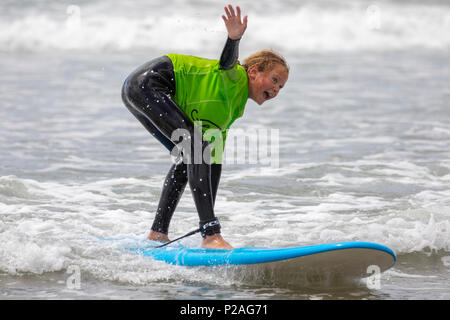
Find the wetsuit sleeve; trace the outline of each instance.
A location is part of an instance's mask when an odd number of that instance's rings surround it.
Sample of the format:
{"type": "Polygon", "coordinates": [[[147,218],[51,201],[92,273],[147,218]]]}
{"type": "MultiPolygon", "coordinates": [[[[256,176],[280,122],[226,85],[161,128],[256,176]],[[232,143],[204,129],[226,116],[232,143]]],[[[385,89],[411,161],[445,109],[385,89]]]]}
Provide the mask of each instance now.
{"type": "Polygon", "coordinates": [[[239,52],[239,45],[240,39],[235,40],[231,39],[228,37],[220,58],[220,67],[223,69],[227,70],[232,68],[235,64],[238,58],[239,52]]]}

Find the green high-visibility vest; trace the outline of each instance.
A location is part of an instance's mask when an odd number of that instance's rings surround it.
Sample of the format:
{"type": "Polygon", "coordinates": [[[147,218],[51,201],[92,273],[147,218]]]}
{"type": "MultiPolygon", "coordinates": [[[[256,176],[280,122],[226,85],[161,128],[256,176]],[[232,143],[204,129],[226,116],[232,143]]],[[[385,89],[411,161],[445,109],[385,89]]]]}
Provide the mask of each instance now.
{"type": "Polygon", "coordinates": [[[194,123],[201,121],[203,135],[205,139],[211,142],[211,135],[208,134],[209,129],[217,129],[221,131],[223,142],[224,149],[227,131],[235,120],[242,117],[248,97],[248,82],[247,73],[245,69],[237,63],[230,69],[226,70],[220,69],[220,60],[207,59],[188,55],[172,54],[167,54],[173,64],[175,77],[176,89],[174,101],[189,118],[194,123]]]}

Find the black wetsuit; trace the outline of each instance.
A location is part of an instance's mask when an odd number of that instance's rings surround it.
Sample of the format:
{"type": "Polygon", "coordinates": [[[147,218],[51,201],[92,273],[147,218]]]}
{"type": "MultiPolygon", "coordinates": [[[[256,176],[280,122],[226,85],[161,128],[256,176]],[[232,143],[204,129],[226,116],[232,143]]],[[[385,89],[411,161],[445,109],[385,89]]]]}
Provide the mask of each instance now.
{"type": "MultiPolygon", "coordinates": [[[[175,79],[172,62],[167,56],[162,56],[144,64],[131,73],[125,81],[122,90],[122,100],[131,113],[142,123],[147,130],[171,152],[178,142],[170,139],[173,131],[177,129],[186,129],[194,138],[194,125],[172,99],[175,94],[175,79]]],[[[208,164],[204,162],[196,164],[193,158],[191,161],[173,163],[166,177],[152,229],[168,235],[169,223],[188,181],[191,188],[194,200],[199,216],[199,226],[203,237],[220,233],[220,224],[214,214],[214,205],[222,169],[221,164],[208,164]]],[[[239,41],[228,38],[220,58],[220,65],[222,69],[231,69],[237,61],[239,41]]],[[[208,142],[202,140],[202,151],[208,146],[208,142]]],[[[193,157],[195,152],[188,153],[193,157]]],[[[191,139],[192,143],[191,148],[195,139],[191,139]]]]}

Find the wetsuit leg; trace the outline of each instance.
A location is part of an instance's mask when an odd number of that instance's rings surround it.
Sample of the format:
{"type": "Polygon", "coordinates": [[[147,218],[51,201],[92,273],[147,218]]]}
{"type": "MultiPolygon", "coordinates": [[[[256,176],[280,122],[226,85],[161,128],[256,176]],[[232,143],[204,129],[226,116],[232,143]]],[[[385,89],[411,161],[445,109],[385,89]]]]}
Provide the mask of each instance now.
{"type": "MultiPolygon", "coordinates": [[[[187,169],[186,164],[182,163],[178,164],[173,164],[170,169],[165,179],[154,221],[151,230],[163,233],[168,234],[169,225],[174,212],[178,204],[185,189],[188,180],[187,175],[187,169]]],[[[175,147],[175,144],[164,136],[151,122],[134,108],[130,108],[131,113],[143,124],[146,129],[170,151],[175,147]]]]}
{"type": "MultiPolygon", "coordinates": [[[[136,70],[127,80],[124,85],[122,93],[122,99],[129,110],[150,133],[170,151],[175,147],[175,144],[162,133],[139,109],[132,106],[129,100],[130,90],[137,89],[137,85],[136,81],[133,88],[127,85],[128,80],[132,78],[143,83],[145,82],[143,75],[147,69],[152,76],[152,86],[165,92],[169,96],[175,94],[175,85],[173,75],[170,71],[170,65],[164,59],[155,59],[145,64],[136,70]],[[152,74],[151,69],[160,69],[159,73],[152,74]]],[[[155,231],[167,234],[171,218],[181,197],[187,183],[187,170],[185,165],[179,165],[173,164],[170,169],[165,180],[154,221],[151,229],[155,231]]]]}
{"type": "MultiPolygon", "coordinates": [[[[151,230],[167,234],[168,234],[169,225],[174,212],[178,204],[185,189],[188,180],[187,173],[187,165],[183,163],[178,164],[173,164],[168,173],[165,180],[156,215],[151,230]]],[[[221,174],[222,164],[211,164],[211,183],[213,198],[213,204],[214,206],[216,197],[221,174]]]]}
{"type": "Polygon", "coordinates": [[[163,233],[168,235],[169,226],[171,219],[185,189],[188,180],[187,173],[187,166],[183,163],[178,164],[173,164],[170,169],[166,177],[160,198],[155,218],[151,230],[163,233]]]}
{"type": "MultiPolygon", "coordinates": [[[[202,230],[202,236],[211,235],[220,232],[220,226],[214,214],[214,199],[213,184],[218,184],[218,179],[213,182],[211,175],[211,165],[204,162],[203,157],[201,163],[195,163],[194,146],[194,138],[196,129],[190,120],[174,102],[171,97],[175,92],[173,68],[169,57],[161,57],[147,63],[136,70],[125,81],[122,92],[122,97],[125,104],[146,128],[165,145],[168,149],[173,148],[169,141],[174,145],[181,141],[171,141],[172,132],[178,129],[184,129],[189,132],[191,139],[191,150],[184,150],[190,157],[190,163],[186,164],[187,176],[199,216],[202,230]]],[[[165,232],[174,210],[170,210],[164,214],[163,222],[158,222],[155,227],[165,232]]],[[[167,192],[167,194],[177,195],[178,200],[165,207],[174,208],[174,204],[178,203],[181,192],[174,190],[163,190],[163,196],[167,192]]],[[[207,141],[202,140],[202,153],[209,146],[207,141]]],[[[173,167],[170,171],[182,170],[182,167],[173,167]]],[[[168,204],[162,199],[162,205],[168,204]]]]}
{"type": "Polygon", "coordinates": [[[150,120],[141,113],[139,112],[134,108],[128,107],[128,104],[127,106],[129,110],[139,121],[147,130],[150,133],[159,141],[170,151],[175,147],[175,145],[171,140],[166,138],[153,124],[150,120]]]}

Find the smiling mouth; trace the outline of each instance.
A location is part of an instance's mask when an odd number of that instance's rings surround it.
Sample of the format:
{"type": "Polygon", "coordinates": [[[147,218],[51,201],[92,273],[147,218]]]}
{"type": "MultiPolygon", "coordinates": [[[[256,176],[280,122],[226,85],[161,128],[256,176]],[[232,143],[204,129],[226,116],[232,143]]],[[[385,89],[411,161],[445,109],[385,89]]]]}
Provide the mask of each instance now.
{"type": "Polygon", "coordinates": [[[266,100],[271,98],[271,96],[268,91],[264,91],[264,96],[266,100]]]}

